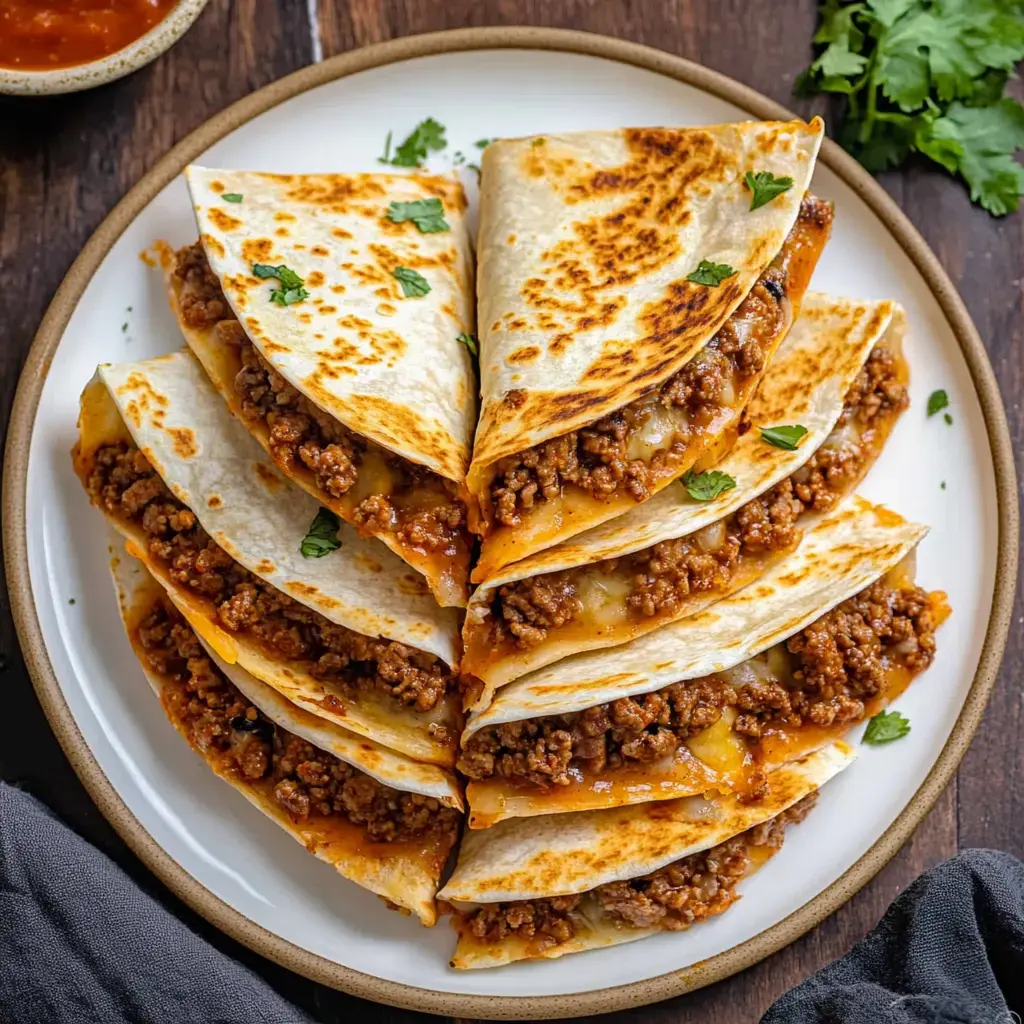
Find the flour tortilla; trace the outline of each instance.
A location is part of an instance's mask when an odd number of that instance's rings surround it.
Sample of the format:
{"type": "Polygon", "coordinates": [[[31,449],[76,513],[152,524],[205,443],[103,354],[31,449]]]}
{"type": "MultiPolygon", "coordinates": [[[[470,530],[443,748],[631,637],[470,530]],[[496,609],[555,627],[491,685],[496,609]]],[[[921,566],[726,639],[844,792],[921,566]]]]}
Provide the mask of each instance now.
{"type": "MultiPolygon", "coordinates": [[[[685,857],[707,850],[774,817],[826,783],[855,760],[856,750],[839,741],[772,773],[764,799],[745,803],[732,796],[685,798],[666,803],[644,803],[625,807],[502,822],[485,831],[468,832],[462,839],[457,866],[439,896],[459,910],[486,904],[588,892],[601,884],[640,877],[685,857]]],[[[529,943],[514,935],[495,943],[483,943],[461,928],[453,967],[465,969],[499,966],[519,959],[554,956],[636,940],[661,930],[619,927],[602,914],[596,900],[586,897],[572,916],[576,933],[572,939],[539,952],[531,951],[529,943]]]]}
{"type": "MultiPolygon", "coordinates": [[[[487,691],[580,651],[615,646],[666,624],[663,618],[634,619],[605,629],[598,620],[577,635],[561,635],[557,629],[542,643],[496,656],[491,647],[471,643],[474,629],[486,629],[497,588],[512,582],[627,555],[664,541],[689,536],[728,516],[799,469],[825,443],[842,412],[845,395],[876,344],[884,337],[890,350],[900,352],[906,323],[902,309],[890,301],[874,302],[835,298],[819,293],[807,293],[800,317],[768,370],[757,396],[746,411],[751,426],[715,469],[731,476],[737,485],[709,503],[691,499],[679,481],[623,515],[503,569],[476,589],[470,601],[463,633],[466,651],[461,670],[482,679],[488,687],[470,707],[485,707],[487,691]],[[808,430],[794,452],[777,448],[761,439],[760,428],[798,423],[808,430]]],[[[676,621],[698,612],[723,596],[720,592],[697,592],[681,603],[672,616],[676,621]]],[[[767,558],[762,566],[753,565],[746,574],[737,572],[730,590],[735,591],[768,569],[767,558]]],[[[823,516],[810,514],[800,519],[803,529],[812,528],[823,516]]],[[[621,606],[626,596],[617,594],[610,599],[621,606]]]]}
{"type": "MultiPolygon", "coordinates": [[[[192,167],[185,171],[204,250],[235,315],[264,359],[307,399],[357,434],[453,482],[464,493],[476,416],[476,379],[471,353],[458,336],[474,333],[473,264],[465,217],[466,199],[460,183],[453,177],[418,174],[282,175],[192,167]],[[440,198],[450,230],[422,234],[412,222],[394,223],[386,216],[391,203],[440,198]],[[270,302],[271,283],[252,275],[256,263],[287,266],[303,278],[309,298],[287,307],[270,302]],[[424,296],[406,297],[391,271],[398,265],[415,270],[427,280],[431,290],[424,296]],[[241,203],[224,202],[223,194],[242,194],[241,203]]],[[[452,569],[401,544],[393,533],[381,533],[381,540],[426,575],[441,604],[465,605],[468,549],[452,569]]],[[[238,411],[232,382],[240,366],[236,351],[216,340],[214,330],[194,330],[181,321],[184,334],[226,400],[238,411]]],[[[310,470],[298,463],[284,471],[321,503],[349,520],[352,512],[345,502],[321,489],[310,470]]],[[[268,443],[265,428],[257,423],[249,427],[265,447],[268,443]]]]}
{"type": "MultiPolygon", "coordinates": [[[[321,558],[303,558],[299,547],[319,509],[317,502],[285,480],[265,453],[225,406],[188,350],[142,362],[101,366],[83,394],[75,466],[83,482],[87,481],[96,449],[117,440],[134,441],[178,499],[193,511],[208,534],[238,562],[281,591],[335,623],[370,637],[382,636],[434,654],[451,667],[458,665],[458,611],[437,607],[421,578],[376,540],[362,538],[343,523],[338,532],[341,548],[321,558]]],[[[460,715],[452,697],[427,713],[415,713],[384,697],[343,698],[303,670],[268,656],[252,642],[221,628],[213,604],[172,581],[163,565],[149,555],[144,531],[138,525],[110,515],[111,522],[125,536],[130,552],[142,559],[205,642],[228,664],[237,664],[304,709],[404,754],[434,763],[453,764],[453,747],[430,736],[432,721],[457,728],[460,715]]]]}
{"type": "MultiPolygon", "coordinates": [[[[482,405],[468,484],[479,505],[485,539],[494,533],[485,496],[499,460],[593,422],[648,393],[683,367],[714,337],[774,258],[795,223],[823,135],[822,121],[748,122],[707,127],[619,129],[496,141],[484,150],[478,251],[482,405]],[[793,187],[753,212],[744,176],[749,170],[793,178],[793,187]],[[702,259],[731,266],[737,273],[712,288],[686,281],[702,259]]],[[[487,539],[473,580],[481,582],[500,567],[622,512],[616,501],[586,504],[536,536],[527,519],[497,551],[497,539],[487,539]]]]}
{"type": "MultiPolygon", "coordinates": [[[[266,786],[255,785],[222,766],[213,753],[195,750],[219,776],[311,852],[334,867],[344,877],[416,914],[423,925],[432,926],[436,920],[435,892],[451,846],[447,842],[386,844],[367,842],[364,829],[342,818],[295,822],[266,786]]],[[[461,798],[455,777],[439,768],[420,764],[312,717],[282,700],[278,694],[236,666],[227,666],[213,655],[218,666],[238,689],[275,723],[394,788],[434,796],[446,805],[461,808],[461,798]]],[[[164,591],[139,560],[117,553],[120,544],[111,545],[111,570],[123,620],[131,642],[149,682],[175,727],[188,739],[185,724],[178,720],[163,695],[164,679],[151,668],[138,639],[137,628],[164,591]]]]}
{"type": "MultiPolygon", "coordinates": [[[[556,714],[567,714],[625,697],[654,692],[670,684],[734,670],[740,683],[744,663],[781,643],[900,564],[927,533],[927,527],[908,522],[891,511],[854,496],[812,530],[794,554],[750,586],[695,615],[610,650],[580,654],[533,673],[500,690],[485,711],[471,715],[462,738],[463,747],[481,728],[556,714]]],[[[577,786],[555,787],[551,792],[515,785],[498,777],[471,782],[467,791],[473,828],[484,828],[505,818],[567,812],[673,798],[694,793],[742,789],[749,772],[744,744],[731,728],[731,719],[725,715],[713,726],[688,739],[668,768],[640,765],[631,774],[608,771],[577,786]]],[[[782,763],[841,736],[850,726],[841,723],[829,729],[797,729],[802,743],[784,748],[778,755],[782,763]]],[[[766,755],[768,771],[779,765],[766,755]]]]}

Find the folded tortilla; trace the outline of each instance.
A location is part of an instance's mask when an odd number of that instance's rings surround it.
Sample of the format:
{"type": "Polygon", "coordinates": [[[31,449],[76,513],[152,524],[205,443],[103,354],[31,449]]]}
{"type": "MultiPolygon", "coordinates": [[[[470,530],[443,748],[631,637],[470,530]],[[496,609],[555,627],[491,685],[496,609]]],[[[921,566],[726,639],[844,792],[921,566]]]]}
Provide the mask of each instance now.
{"type": "MultiPolygon", "coordinates": [[[[427,927],[436,923],[435,895],[443,867],[457,837],[458,825],[454,812],[463,808],[458,784],[451,773],[435,766],[421,764],[302,711],[236,665],[230,667],[212,653],[214,683],[230,695],[232,686],[257,713],[230,719],[230,738],[219,735],[211,742],[202,715],[191,716],[185,682],[152,656],[144,636],[156,623],[186,622],[173,614],[163,589],[138,560],[114,553],[110,562],[123,620],[135,652],[170,721],[215,772],[312,853],[333,866],[344,877],[411,912],[427,927]],[[290,809],[283,800],[295,800],[285,787],[295,787],[293,767],[279,762],[290,733],[318,748],[320,770],[330,770],[333,757],[357,770],[350,783],[365,792],[370,785],[362,775],[385,785],[380,796],[396,798],[395,790],[433,798],[434,826],[415,838],[405,836],[386,841],[372,838],[365,827],[335,807],[330,814],[313,807],[303,814],[290,809]],[[255,764],[265,770],[259,777],[245,772],[246,746],[255,736],[271,753],[255,764]]],[[[211,686],[210,676],[203,676],[205,686],[211,686]]]]}
{"type": "Polygon", "coordinates": [[[482,405],[468,481],[474,500],[474,527],[485,539],[472,580],[483,583],[500,568],[620,515],[728,444],[743,410],[795,316],[831,226],[832,206],[806,193],[824,130],[818,118],[811,122],[749,122],[691,129],[651,128],[588,132],[497,141],[484,150],[478,251],[482,405]],[[786,188],[756,208],[747,176],[768,177],[786,188]]]}
{"type": "Polygon", "coordinates": [[[716,791],[755,794],[768,772],[843,735],[852,726],[894,699],[930,661],[912,637],[890,640],[880,648],[882,674],[876,694],[829,723],[775,721],[770,715],[759,736],[746,720],[736,724],[744,704],[714,704],[697,690],[699,703],[722,711],[708,716],[712,724],[669,737],[670,747],[646,747],[659,739],[641,724],[637,751],[619,753],[618,762],[594,760],[612,737],[614,701],[636,697],[637,714],[665,688],[684,681],[743,696],[745,687],[777,684],[785,691],[793,690],[791,655],[785,642],[879,580],[895,594],[920,597],[922,634],[930,637],[948,613],[943,592],[924,594],[913,590],[911,553],[928,529],[854,496],[812,530],[795,553],[755,583],[699,613],[610,650],[577,655],[526,676],[499,691],[487,710],[472,715],[463,734],[459,769],[472,780],[467,789],[472,828],[486,828],[501,819],[623,805],[716,791]],[[504,758],[524,748],[543,766],[547,734],[562,729],[551,754],[573,736],[565,777],[555,785],[533,771],[509,770],[504,758]],[[610,720],[599,727],[578,714],[603,707],[610,720]]]}
{"type": "Polygon", "coordinates": [[[408,756],[451,766],[461,717],[452,677],[459,657],[458,610],[436,606],[422,578],[376,540],[363,538],[342,522],[336,532],[338,547],[319,558],[301,553],[312,525],[323,519],[318,502],[290,484],[225,406],[190,352],[186,350],[138,363],[100,366],[82,397],[78,444],[73,454],[75,469],[93,500],[127,540],[129,551],[143,560],[199,634],[227,664],[237,664],[305,710],[408,756]],[[211,554],[179,566],[182,542],[192,543],[195,520],[218,547],[211,554]],[[131,483],[117,475],[116,457],[137,450],[145,459],[142,470],[159,478],[131,483]],[[413,680],[433,680],[419,704],[402,684],[403,672],[413,680]],[[158,513],[164,500],[185,510],[185,520],[158,513]],[[107,503],[101,490],[108,484],[115,492],[107,503]],[[106,456],[115,457],[115,468],[103,468],[106,456]]]}
{"type": "MultiPolygon", "coordinates": [[[[191,306],[186,278],[168,273],[171,297],[187,340],[230,406],[288,476],[343,519],[376,536],[427,578],[440,604],[465,605],[471,542],[465,520],[465,483],[476,417],[476,378],[467,338],[474,333],[473,270],[462,186],[452,177],[421,175],[280,175],[190,167],[185,172],[207,261],[219,284],[220,326],[215,309],[191,306]],[[282,266],[298,274],[304,295],[287,293],[290,281],[266,278],[267,269],[282,266]],[[391,219],[412,214],[422,202],[441,204],[441,220],[391,219]],[[267,386],[294,399],[287,407],[260,399],[267,386]],[[307,419],[301,432],[294,431],[295,409],[307,419]]],[[[173,271],[173,261],[164,249],[164,270],[173,271]]]]}
{"type": "MultiPolygon", "coordinates": [[[[839,741],[773,773],[763,799],[746,803],[733,796],[697,797],[618,808],[503,822],[483,832],[468,832],[463,838],[455,871],[438,896],[452,905],[459,944],[450,966],[461,969],[493,967],[523,959],[546,958],[637,940],[667,929],[682,930],[689,925],[668,914],[662,926],[639,924],[613,910],[633,888],[629,883],[681,862],[682,871],[699,859],[706,870],[708,862],[699,855],[710,850],[710,860],[728,863],[718,890],[706,897],[704,907],[688,907],[696,922],[723,911],[738,897],[732,887],[766,861],[780,844],[787,817],[796,822],[807,812],[796,807],[856,759],[855,749],[839,741]],[[532,914],[531,929],[508,928],[505,935],[474,933],[474,914],[506,910],[530,912],[533,901],[577,895],[582,899],[557,901],[554,908],[565,921],[560,931],[535,927],[540,914],[532,914]],[[616,890],[600,888],[624,882],[616,890]]],[[[676,882],[685,892],[686,880],[677,876],[676,882]]]]}
{"type": "Polygon", "coordinates": [[[801,536],[855,489],[879,454],[906,403],[907,367],[901,356],[906,317],[895,303],[856,301],[808,293],[800,315],[744,415],[749,428],[714,469],[734,480],[735,486],[709,501],[694,500],[680,480],[617,518],[499,571],[473,593],[463,631],[465,654],[460,671],[485,683],[469,689],[467,709],[485,707],[495,687],[575,653],[619,644],[694,613],[753,581],[796,549],[801,536]],[[766,532],[750,528],[778,501],[789,501],[803,490],[793,529],[766,532]],[[761,429],[797,424],[807,431],[789,451],[763,440],[761,429]]]}

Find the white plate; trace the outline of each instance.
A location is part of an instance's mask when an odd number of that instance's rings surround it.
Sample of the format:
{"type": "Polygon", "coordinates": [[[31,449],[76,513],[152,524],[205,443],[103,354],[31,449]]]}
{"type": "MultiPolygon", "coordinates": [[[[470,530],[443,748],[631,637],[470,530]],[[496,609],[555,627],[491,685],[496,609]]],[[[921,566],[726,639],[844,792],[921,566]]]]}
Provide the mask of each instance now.
{"type": "MultiPolygon", "coordinates": [[[[642,981],[708,959],[772,927],[830,885],[864,854],[900,814],[927,776],[953,727],[975,674],[992,606],[997,560],[997,496],[989,437],[964,355],[935,297],[914,265],[867,204],[829,170],[819,165],[812,189],[836,202],[835,230],[813,280],[813,288],[851,296],[898,299],[908,311],[912,404],[861,492],[933,527],[918,553],[918,579],[925,587],[946,589],[954,613],[941,630],[936,663],[897,704],[914,725],[909,737],[891,746],[864,750],[860,761],[826,789],[819,809],[790,834],[783,851],[744,887],[744,899],[736,909],[687,933],[665,935],[608,951],[488,971],[456,973],[447,968],[454,935],[445,924],[425,931],[316,861],[209,773],[167,723],[125,641],[108,581],[104,526],[70,469],[79,393],[99,361],[137,360],[181,346],[157,276],[138,256],[158,237],[179,245],[196,237],[183,180],[178,177],[146,205],[111,248],[87,286],[52,358],[32,428],[25,508],[29,571],[39,624],[59,687],[89,748],[116,792],[156,843],[202,886],[252,921],[297,947],[369,975],[433,991],[491,996],[561,996],[642,981]],[[953,424],[925,416],[926,398],[936,387],[948,390],[953,424]]],[[[484,137],[627,125],[692,125],[742,119],[749,113],[719,98],[649,70],[585,55],[537,50],[479,50],[434,55],[365,70],[298,95],[237,128],[196,159],[207,165],[278,171],[374,171],[389,128],[399,141],[422,117],[435,116],[448,128],[449,148],[476,158],[474,140],[484,137]]]]}

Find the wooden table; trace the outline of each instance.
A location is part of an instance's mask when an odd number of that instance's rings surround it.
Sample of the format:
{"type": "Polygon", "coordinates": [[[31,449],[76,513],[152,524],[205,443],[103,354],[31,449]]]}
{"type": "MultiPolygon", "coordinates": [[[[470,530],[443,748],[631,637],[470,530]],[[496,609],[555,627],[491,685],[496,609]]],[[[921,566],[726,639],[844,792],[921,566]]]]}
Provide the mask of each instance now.
{"type": "MultiPolygon", "coordinates": [[[[815,0],[524,0],[320,0],[318,17],[312,17],[306,0],[213,0],[188,35],[154,64],[120,82],[86,93],[43,100],[5,99],[0,103],[0,407],[5,424],[23,359],[47,304],[74,256],[110,209],[167,149],[211,115],[253,90],[318,58],[400,36],[463,26],[531,24],[590,30],[662,48],[726,73],[806,115],[818,108],[790,96],[795,75],[809,61],[815,21],[815,0]]],[[[666,1003],[617,1015],[619,1020],[739,1022],[755,1020],[779,994],[846,950],[872,927],[897,893],[925,868],[965,847],[996,847],[1024,857],[1024,748],[1019,687],[1024,665],[1024,610],[1019,599],[1003,672],[981,727],[959,773],[910,841],[871,884],[819,928],[760,965],[733,979],[666,1003]]],[[[1014,442],[1024,452],[1024,318],[1022,308],[1024,213],[997,221],[969,203],[965,189],[941,174],[917,166],[886,178],[885,185],[922,232],[959,288],[987,347],[1005,398],[1014,442]]],[[[318,1020],[410,1021],[423,1015],[373,1006],[293,975],[228,940],[178,902],[138,863],[89,800],[47,726],[23,667],[6,600],[0,618],[4,738],[0,745],[0,776],[33,792],[217,947],[249,965],[318,1020]]]]}

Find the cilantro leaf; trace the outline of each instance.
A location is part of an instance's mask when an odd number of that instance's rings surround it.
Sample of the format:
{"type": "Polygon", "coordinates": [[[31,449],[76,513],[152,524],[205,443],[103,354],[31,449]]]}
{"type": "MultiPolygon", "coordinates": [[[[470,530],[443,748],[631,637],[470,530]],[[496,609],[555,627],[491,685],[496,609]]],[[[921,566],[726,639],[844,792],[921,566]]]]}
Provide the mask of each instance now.
{"type": "Polygon", "coordinates": [[[423,297],[431,291],[431,287],[425,278],[415,270],[399,266],[393,269],[391,273],[401,286],[404,297],[423,297]]]}
{"type": "Polygon", "coordinates": [[[493,138],[481,138],[474,143],[475,147],[482,150],[496,140],[493,138]]]}
{"type": "Polygon", "coordinates": [[[875,715],[869,722],[863,738],[864,743],[871,745],[880,745],[895,741],[907,735],[911,730],[910,721],[899,712],[895,711],[882,711],[875,715]]]}
{"type": "Polygon", "coordinates": [[[931,393],[927,403],[927,413],[928,417],[932,416],[948,407],[949,403],[947,392],[942,388],[931,393]]]}
{"type": "Polygon", "coordinates": [[[397,223],[412,221],[421,233],[436,233],[449,230],[450,226],[444,219],[442,201],[438,197],[407,202],[390,202],[387,216],[390,221],[397,223]]]}
{"type": "Polygon", "coordinates": [[[224,201],[237,204],[243,202],[243,195],[239,193],[222,193],[220,198],[224,201]]]}
{"type": "Polygon", "coordinates": [[[333,512],[321,506],[300,545],[300,552],[304,557],[320,558],[341,547],[341,543],[337,535],[340,525],[339,517],[333,512]]]}
{"type": "Polygon", "coordinates": [[[770,171],[753,172],[749,171],[744,175],[744,180],[752,195],[750,210],[755,210],[765,205],[781,194],[793,187],[793,178],[788,176],[776,178],[770,171]]]}
{"type": "Polygon", "coordinates": [[[418,124],[410,134],[395,150],[394,157],[390,156],[391,133],[388,134],[384,157],[380,158],[381,162],[392,166],[407,167],[421,167],[430,152],[443,150],[447,145],[445,127],[432,118],[428,118],[418,124]]]}
{"type": "Polygon", "coordinates": [[[253,264],[253,273],[257,278],[266,279],[277,279],[281,286],[270,293],[271,302],[283,306],[292,305],[309,297],[309,293],[304,287],[304,280],[296,273],[285,265],[276,266],[264,264],[253,264]]]}
{"type": "Polygon", "coordinates": [[[1024,52],[1024,19],[1020,0],[825,0],[819,5],[820,23],[814,41],[820,48],[815,60],[798,76],[796,87],[803,96],[825,91],[846,96],[846,118],[837,131],[838,141],[873,173],[899,164],[917,151],[966,181],[973,201],[998,217],[1017,209],[1024,191],[1024,170],[1014,156],[1024,145],[1024,106],[1001,93],[1024,52]]]}
{"type": "Polygon", "coordinates": [[[695,474],[690,470],[682,476],[682,483],[690,496],[695,500],[704,502],[712,500],[736,486],[736,480],[726,473],[716,470],[710,470],[695,474]]]}
{"type": "Polygon", "coordinates": [[[801,425],[783,425],[775,427],[760,429],[761,439],[778,448],[789,451],[797,451],[798,443],[807,433],[807,428],[801,425]]]}
{"type": "Polygon", "coordinates": [[[721,282],[737,273],[735,269],[726,264],[719,264],[706,260],[701,260],[696,270],[686,276],[687,281],[711,287],[717,287],[721,282]]]}
{"type": "Polygon", "coordinates": [[[476,357],[479,353],[478,342],[474,334],[462,332],[457,335],[457,341],[466,346],[472,356],[476,357]]]}

